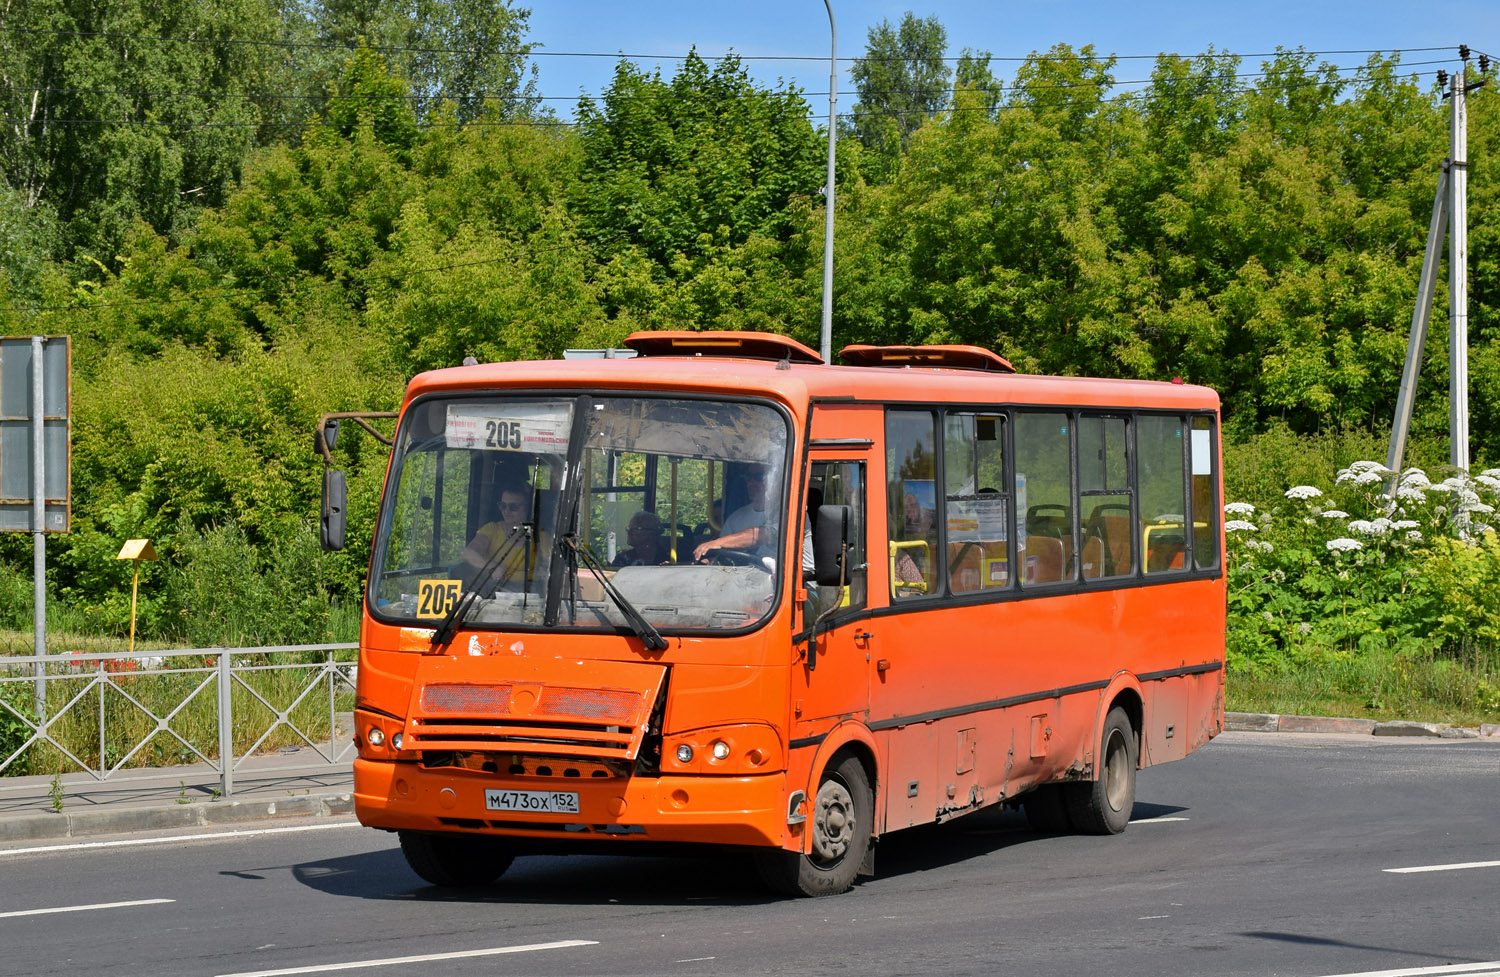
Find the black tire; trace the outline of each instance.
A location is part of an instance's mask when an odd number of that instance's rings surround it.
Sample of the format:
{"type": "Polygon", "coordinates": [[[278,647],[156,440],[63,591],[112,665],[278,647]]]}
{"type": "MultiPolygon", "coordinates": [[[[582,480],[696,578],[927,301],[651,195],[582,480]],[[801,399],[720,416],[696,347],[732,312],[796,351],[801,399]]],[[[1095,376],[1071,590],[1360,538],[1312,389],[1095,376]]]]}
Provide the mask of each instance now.
{"type": "Polygon", "coordinates": [[[434,834],[404,830],[398,832],[402,852],[412,870],[430,884],[443,887],[469,888],[487,885],[501,876],[512,864],[514,856],[501,840],[483,836],[458,834],[434,834]]]}
{"type": "Polygon", "coordinates": [[[1122,832],[1129,822],[1134,804],[1138,751],[1136,737],[1127,713],[1120,707],[1110,709],[1103,729],[1097,763],[1097,780],[1064,785],[1069,819],[1075,831],[1086,834],[1116,834],[1122,832]]]}
{"type": "Polygon", "coordinates": [[[756,867],[766,885],[779,894],[811,897],[837,895],[850,889],[869,849],[873,821],[873,796],[863,764],[853,755],[846,755],[838,764],[824,772],[817,794],[811,801],[807,827],[813,836],[813,853],[805,854],[776,850],[759,853],[756,867]]]}
{"type": "Polygon", "coordinates": [[[1023,797],[1022,801],[1028,822],[1033,831],[1046,834],[1058,834],[1069,833],[1072,829],[1067,810],[1067,806],[1062,784],[1048,784],[1037,788],[1023,797]]]}

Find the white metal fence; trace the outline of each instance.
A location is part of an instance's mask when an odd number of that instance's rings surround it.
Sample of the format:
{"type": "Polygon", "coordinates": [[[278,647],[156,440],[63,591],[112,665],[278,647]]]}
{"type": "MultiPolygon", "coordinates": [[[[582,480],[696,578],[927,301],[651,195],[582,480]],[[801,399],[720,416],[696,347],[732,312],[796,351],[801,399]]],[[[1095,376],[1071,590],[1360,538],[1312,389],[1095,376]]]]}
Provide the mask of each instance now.
{"type": "Polygon", "coordinates": [[[352,730],[340,730],[339,715],[351,711],[355,682],[357,643],[235,648],[210,648],[106,653],[0,657],[0,774],[85,771],[99,780],[128,780],[131,769],[201,761],[219,773],[221,794],[232,795],[235,770],[249,757],[284,741],[312,751],[320,759],[283,770],[321,768],[353,759],[352,730]],[[48,769],[29,769],[40,762],[48,769]]]}

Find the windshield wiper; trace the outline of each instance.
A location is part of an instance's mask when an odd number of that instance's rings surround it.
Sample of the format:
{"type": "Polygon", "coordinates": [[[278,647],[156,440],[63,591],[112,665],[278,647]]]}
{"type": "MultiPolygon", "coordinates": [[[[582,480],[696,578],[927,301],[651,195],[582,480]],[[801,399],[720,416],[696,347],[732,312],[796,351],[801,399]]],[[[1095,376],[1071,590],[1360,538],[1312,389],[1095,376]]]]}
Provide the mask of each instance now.
{"type": "Polygon", "coordinates": [[[475,576],[471,585],[466,588],[435,629],[430,646],[433,651],[448,644],[480,596],[480,591],[489,584],[499,585],[506,579],[494,580],[496,572],[515,549],[520,540],[529,540],[531,535],[531,525],[523,523],[509,533],[498,550],[486,562],[475,576]]]}
{"type": "Polygon", "coordinates": [[[648,651],[662,651],[667,649],[668,644],[657,629],[647,621],[629,600],[616,589],[605,573],[598,559],[587,546],[581,542],[572,533],[563,539],[601,584],[605,592],[617,606],[635,634],[641,639],[648,651]]]}

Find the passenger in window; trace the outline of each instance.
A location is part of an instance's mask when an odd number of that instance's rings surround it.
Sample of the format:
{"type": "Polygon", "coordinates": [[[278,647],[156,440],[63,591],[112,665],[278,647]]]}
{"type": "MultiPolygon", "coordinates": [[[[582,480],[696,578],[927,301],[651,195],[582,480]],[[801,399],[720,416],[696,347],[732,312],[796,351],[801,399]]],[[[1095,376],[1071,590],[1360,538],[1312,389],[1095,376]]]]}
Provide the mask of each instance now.
{"type": "Polygon", "coordinates": [[[536,526],[536,515],[533,511],[534,495],[530,487],[521,482],[501,487],[495,519],[481,526],[463,552],[459,569],[468,585],[478,584],[482,590],[492,585],[497,589],[529,589],[532,581],[545,578],[552,548],[550,535],[536,526]],[[503,551],[504,555],[490,569],[485,580],[477,580],[482,569],[503,551]]]}
{"type": "Polygon", "coordinates": [[[619,552],[611,565],[616,567],[631,566],[654,566],[670,563],[670,549],[662,532],[661,520],[655,513],[648,510],[641,510],[631,517],[627,527],[627,548],[619,552]]]}
{"type": "Polygon", "coordinates": [[[904,498],[904,539],[922,538],[934,532],[935,514],[933,510],[923,507],[915,494],[908,492],[904,498]]]}

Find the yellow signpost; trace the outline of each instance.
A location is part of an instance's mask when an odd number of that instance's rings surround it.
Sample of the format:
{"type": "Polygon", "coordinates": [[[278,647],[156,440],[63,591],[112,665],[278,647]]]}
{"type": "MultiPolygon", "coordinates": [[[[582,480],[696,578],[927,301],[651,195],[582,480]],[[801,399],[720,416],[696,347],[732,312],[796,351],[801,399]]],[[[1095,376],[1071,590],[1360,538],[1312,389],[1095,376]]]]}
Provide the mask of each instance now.
{"type": "Polygon", "coordinates": [[[134,567],[132,586],[131,620],[129,653],[133,655],[136,618],[136,605],[140,562],[145,561],[156,561],[158,557],[149,539],[134,539],[126,541],[116,559],[133,561],[134,567]]]}

